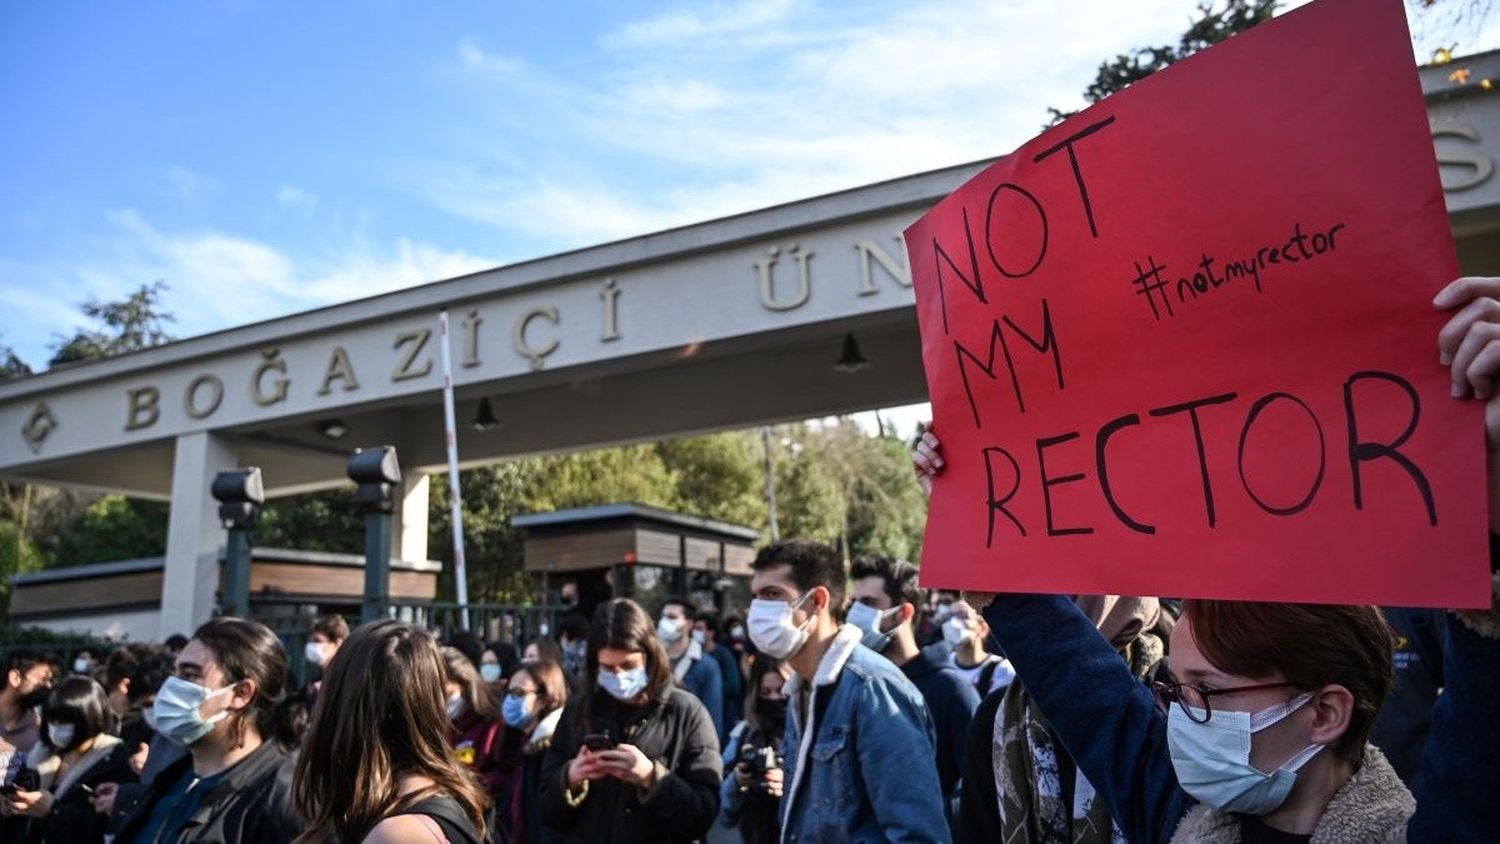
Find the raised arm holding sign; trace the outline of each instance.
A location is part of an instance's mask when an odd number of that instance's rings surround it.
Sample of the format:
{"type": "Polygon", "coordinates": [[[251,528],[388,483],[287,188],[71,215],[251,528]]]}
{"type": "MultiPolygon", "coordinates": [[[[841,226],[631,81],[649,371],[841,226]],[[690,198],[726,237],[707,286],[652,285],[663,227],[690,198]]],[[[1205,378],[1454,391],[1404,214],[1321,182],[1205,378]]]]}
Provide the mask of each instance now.
{"type": "Polygon", "coordinates": [[[1485,526],[1500,533],[1500,279],[1450,279],[1457,274],[1399,1],[1320,0],[1140,83],[994,165],[908,230],[937,435],[925,435],[913,459],[932,500],[922,568],[928,585],[968,588],[1030,695],[1128,840],[1483,841],[1500,829],[1500,721],[1500,614],[1494,606],[1485,526]],[[1415,802],[1367,734],[1391,682],[1391,634],[1374,602],[1479,608],[1447,626],[1445,674],[1415,802]],[[1070,592],[1190,595],[1171,638],[1172,682],[1145,689],[1067,596],[1070,592]],[[1062,148],[1067,169],[1048,171],[1062,148]]]}
{"type": "Polygon", "coordinates": [[[1451,382],[1432,352],[1441,314],[1412,311],[1458,274],[1425,112],[1399,2],[1322,0],[1180,63],[1100,103],[993,164],[907,229],[929,390],[951,468],[933,490],[922,572],[927,585],[1015,591],[1186,595],[1237,599],[1478,606],[1486,600],[1482,440],[1477,406],[1449,401],[1451,382]]]}

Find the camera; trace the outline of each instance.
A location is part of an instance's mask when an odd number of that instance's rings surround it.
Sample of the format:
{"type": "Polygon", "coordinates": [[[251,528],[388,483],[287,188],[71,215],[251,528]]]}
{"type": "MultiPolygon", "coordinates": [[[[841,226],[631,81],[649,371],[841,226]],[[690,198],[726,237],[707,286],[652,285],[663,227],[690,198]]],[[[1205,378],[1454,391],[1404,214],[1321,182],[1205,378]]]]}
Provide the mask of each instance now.
{"type": "Polygon", "coordinates": [[[759,746],[746,744],[742,746],[737,760],[737,764],[744,767],[748,774],[756,780],[756,789],[765,790],[764,777],[768,771],[782,768],[784,764],[784,756],[771,746],[759,746]]]}

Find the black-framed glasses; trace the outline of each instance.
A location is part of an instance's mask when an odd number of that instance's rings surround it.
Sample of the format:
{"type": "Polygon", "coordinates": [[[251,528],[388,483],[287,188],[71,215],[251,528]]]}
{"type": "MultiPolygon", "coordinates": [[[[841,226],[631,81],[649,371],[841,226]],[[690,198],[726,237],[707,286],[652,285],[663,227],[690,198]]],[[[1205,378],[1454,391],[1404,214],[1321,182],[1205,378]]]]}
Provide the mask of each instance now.
{"type": "Polygon", "coordinates": [[[1199,686],[1183,683],[1168,683],[1157,681],[1152,683],[1152,690],[1159,708],[1164,712],[1168,712],[1172,703],[1176,702],[1190,720],[1196,723],[1207,723],[1212,715],[1210,697],[1225,694],[1296,686],[1289,682],[1268,683],[1217,689],[1205,689],[1199,686]]]}

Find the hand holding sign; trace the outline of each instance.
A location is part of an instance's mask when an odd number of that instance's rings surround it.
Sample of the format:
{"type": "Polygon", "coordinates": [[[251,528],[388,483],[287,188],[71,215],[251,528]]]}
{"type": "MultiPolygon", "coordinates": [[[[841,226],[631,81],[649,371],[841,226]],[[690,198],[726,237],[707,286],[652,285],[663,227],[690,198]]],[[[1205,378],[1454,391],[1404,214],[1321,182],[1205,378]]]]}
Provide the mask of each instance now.
{"type": "MultiPolygon", "coordinates": [[[[1448,372],[1431,365],[1438,314],[1421,306],[1457,269],[1403,13],[1398,0],[1319,0],[1135,84],[993,164],[907,230],[930,393],[949,467],[933,490],[923,567],[924,583],[951,588],[1077,593],[1158,594],[1266,600],[1465,606],[1487,601],[1484,489],[1477,407],[1451,401],[1448,372]]],[[[1496,292],[1471,284],[1438,303],[1457,310],[1449,365],[1488,371],[1500,304],[1464,304],[1496,292]]],[[[1495,390],[1483,377],[1465,389],[1495,390]]]]}
{"type": "Polygon", "coordinates": [[[1500,533],[1500,278],[1464,277],[1451,282],[1434,298],[1434,305],[1441,309],[1455,312],[1439,334],[1439,359],[1441,364],[1450,368],[1454,396],[1470,395],[1485,402],[1485,418],[1489,488],[1489,525],[1491,533],[1500,533]]]}

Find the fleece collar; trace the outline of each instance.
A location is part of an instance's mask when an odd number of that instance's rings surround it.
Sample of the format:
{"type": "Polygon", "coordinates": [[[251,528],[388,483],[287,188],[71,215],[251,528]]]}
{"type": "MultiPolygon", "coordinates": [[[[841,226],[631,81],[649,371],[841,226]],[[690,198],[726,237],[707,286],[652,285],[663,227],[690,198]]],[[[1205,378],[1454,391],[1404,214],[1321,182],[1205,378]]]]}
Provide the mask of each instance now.
{"type": "MultiPolygon", "coordinates": [[[[839,629],[819,663],[812,684],[815,688],[835,684],[840,677],[843,669],[862,639],[863,631],[854,625],[844,624],[839,629]]],[[[794,674],[788,681],[784,693],[787,697],[791,697],[801,691],[804,684],[802,675],[794,674]]]]}
{"type": "MultiPolygon", "coordinates": [[[[1414,799],[1380,751],[1367,743],[1360,768],[1333,796],[1312,834],[1312,844],[1364,844],[1368,842],[1405,842],[1406,823],[1416,809],[1414,799]]],[[[1204,804],[1197,804],[1182,818],[1171,839],[1174,844],[1193,842],[1200,844],[1237,844],[1242,840],[1239,816],[1220,812],[1204,804]]]]}

